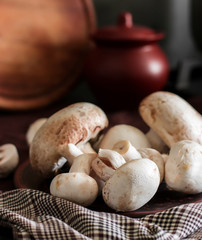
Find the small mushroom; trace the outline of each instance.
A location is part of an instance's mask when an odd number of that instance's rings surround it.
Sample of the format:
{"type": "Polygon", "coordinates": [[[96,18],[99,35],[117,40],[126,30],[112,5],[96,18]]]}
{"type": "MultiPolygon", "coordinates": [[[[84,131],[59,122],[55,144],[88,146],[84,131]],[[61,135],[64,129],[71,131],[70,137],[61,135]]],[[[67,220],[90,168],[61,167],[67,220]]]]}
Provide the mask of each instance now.
{"type": "Polygon", "coordinates": [[[67,149],[67,144],[72,143],[76,145],[79,148],[87,143],[91,139],[95,138],[101,130],[108,126],[108,120],[106,115],[100,108],[93,104],[84,102],[73,104],[57,112],[48,118],[47,120],[37,132],[30,146],[30,161],[32,168],[36,171],[40,173],[45,177],[53,176],[53,170],[55,165],[61,157],[67,158],[66,155],[68,154],[67,149]]]}
{"type": "Polygon", "coordinates": [[[97,183],[94,178],[90,177],[89,175],[91,167],[91,163],[92,161],[96,156],[96,154],[92,153],[88,153],[80,155],[79,156],[75,158],[73,162],[69,172],[67,173],[62,173],[55,176],[51,182],[50,187],[50,193],[54,196],[55,196],[66,199],[80,205],[84,206],[88,206],[92,204],[97,197],[98,193],[98,187],[97,183]]]}
{"type": "Polygon", "coordinates": [[[0,178],[4,178],[8,176],[10,173],[14,171],[14,170],[17,166],[19,162],[19,155],[16,146],[12,144],[5,144],[1,146],[0,147],[0,178]]]}
{"type": "Polygon", "coordinates": [[[160,182],[162,182],[164,178],[165,172],[165,163],[164,156],[157,151],[156,149],[148,148],[142,148],[138,149],[139,150],[137,151],[141,154],[142,158],[147,158],[151,160],[156,163],[156,164],[158,167],[160,174],[160,182]]]}
{"type": "Polygon", "coordinates": [[[36,133],[42,125],[46,122],[47,118],[40,118],[38,119],[31,124],[28,129],[26,135],[26,139],[29,146],[30,146],[31,143],[36,133]]]}
{"type": "Polygon", "coordinates": [[[115,151],[110,149],[99,149],[98,156],[92,162],[92,168],[97,175],[104,181],[106,181],[109,179],[116,169],[117,169],[125,163],[127,163],[126,162],[122,155],[115,151]]]}
{"type": "Polygon", "coordinates": [[[105,134],[102,138],[100,142],[99,148],[109,149],[113,149],[114,144],[121,140],[128,140],[136,149],[143,147],[150,147],[150,144],[144,133],[139,129],[130,125],[124,124],[119,124],[110,128],[105,134]]]}
{"type": "Polygon", "coordinates": [[[123,156],[126,161],[126,162],[132,160],[136,159],[141,158],[141,155],[136,149],[130,142],[131,141],[125,140],[121,140],[116,143],[115,144],[112,149],[115,151],[116,151],[123,156]]]}
{"type": "Polygon", "coordinates": [[[167,160],[165,164],[165,181],[168,187],[173,190],[189,194],[194,194],[202,192],[202,176],[201,172],[202,168],[202,145],[199,144],[193,141],[187,140],[183,140],[176,143],[171,147],[169,155],[167,160]]]}
{"type": "MultiPolygon", "coordinates": [[[[69,143],[68,145],[67,143],[66,155],[67,159],[63,157],[61,157],[59,161],[56,164],[55,162],[55,166],[54,170],[57,170],[61,168],[61,165],[62,163],[63,166],[67,161],[70,166],[71,166],[76,157],[86,152],[84,152],[81,151],[75,144],[69,143]],[[61,162],[61,164],[59,163],[61,162]]],[[[99,178],[95,172],[91,168],[90,175],[90,176],[94,178],[96,181],[98,185],[99,191],[99,195],[101,192],[102,188],[104,184],[103,180],[99,178]]],[[[96,153],[90,149],[92,148],[88,148],[88,147],[84,149],[86,150],[89,149],[89,150],[90,151],[85,153],[96,153]]]]}
{"type": "Polygon", "coordinates": [[[158,168],[156,164],[152,161],[148,159],[144,158],[142,159],[138,159],[132,160],[126,163],[116,170],[114,173],[105,184],[102,191],[104,202],[111,208],[117,211],[133,211],[141,207],[147,203],[155,194],[159,186],[160,180],[160,176],[158,168]]]}

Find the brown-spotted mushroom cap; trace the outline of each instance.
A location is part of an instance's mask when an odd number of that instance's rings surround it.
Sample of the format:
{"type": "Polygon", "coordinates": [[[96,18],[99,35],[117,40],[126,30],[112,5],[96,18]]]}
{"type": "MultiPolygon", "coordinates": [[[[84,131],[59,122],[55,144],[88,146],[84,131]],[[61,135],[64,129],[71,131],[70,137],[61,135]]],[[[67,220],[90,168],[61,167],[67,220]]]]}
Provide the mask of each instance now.
{"type": "Polygon", "coordinates": [[[91,103],[83,102],[72,104],[50,116],[40,129],[37,132],[30,146],[30,161],[32,168],[41,173],[45,177],[51,176],[54,166],[61,157],[66,157],[66,146],[69,142],[79,146],[86,143],[91,139],[96,137],[99,132],[108,126],[108,120],[106,114],[97,106],[91,103]]]}

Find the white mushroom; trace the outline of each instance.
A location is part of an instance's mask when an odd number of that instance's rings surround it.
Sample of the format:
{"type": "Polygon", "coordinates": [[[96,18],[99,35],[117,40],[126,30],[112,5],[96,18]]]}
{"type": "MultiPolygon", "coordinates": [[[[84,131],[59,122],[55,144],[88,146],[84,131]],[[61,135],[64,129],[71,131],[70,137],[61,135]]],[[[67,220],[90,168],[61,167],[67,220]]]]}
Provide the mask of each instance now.
{"type": "Polygon", "coordinates": [[[40,118],[38,119],[31,124],[28,129],[26,134],[26,138],[28,145],[30,145],[36,133],[42,125],[46,122],[47,118],[40,118]]]}
{"type": "Polygon", "coordinates": [[[147,203],[155,194],[159,186],[160,180],[160,176],[158,168],[156,164],[152,161],[148,159],[144,158],[145,159],[140,159],[132,160],[126,163],[116,170],[114,173],[105,184],[102,191],[104,200],[107,205],[111,208],[117,211],[133,211],[141,207],[147,203]]]}
{"type": "MultiPolygon", "coordinates": [[[[67,161],[70,166],[71,166],[75,159],[76,158],[84,153],[74,144],[70,143],[66,145],[66,158],[62,157],[61,157],[57,163],[55,163],[55,166],[53,170],[56,171],[62,167],[67,161]]],[[[99,191],[99,195],[101,192],[102,188],[104,184],[104,183],[96,174],[93,170],[92,168],[89,175],[94,178],[96,181],[98,185],[99,191]]],[[[87,153],[92,153],[92,152],[90,147],[89,150],[90,152],[87,153]]],[[[87,148],[84,149],[87,150],[87,148]]],[[[95,153],[94,151],[93,153],[95,153]]]]}
{"type": "Polygon", "coordinates": [[[126,161],[126,162],[132,160],[136,159],[141,158],[141,155],[136,149],[130,142],[131,141],[125,140],[121,140],[119,141],[113,146],[112,150],[116,151],[123,156],[126,161]]]}
{"type": "Polygon", "coordinates": [[[50,185],[50,193],[55,196],[66,199],[73,202],[83,206],[88,206],[92,204],[97,197],[98,193],[98,187],[97,183],[93,178],[89,176],[91,165],[92,160],[96,157],[96,154],[90,153],[88,154],[82,154],[75,158],[70,169],[69,173],[64,173],[56,175],[53,179],[50,185]]]}
{"type": "Polygon", "coordinates": [[[108,126],[108,120],[106,115],[100,108],[93,104],[84,102],[73,104],[57,112],[48,118],[47,120],[37,132],[30,146],[30,161],[32,168],[36,171],[40,173],[45,177],[53,176],[53,170],[55,165],[61,157],[68,158],[67,144],[71,143],[75,144],[79,148],[87,143],[91,139],[95,138],[101,130],[108,126]]]}
{"type": "Polygon", "coordinates": [[[10,173],[14,171],[14,170],[17,166],[19,162],[19,155],[16,146],[12,144],[5,144],[1,146],[0,147],[0,178],[4,178],[8,176],[10,173]]]}
{"type": "Polygon", "coordinates": [[[179,96],[173,93],[162,91],[158,91],[151,94],[142,100],[139,106],[139,110],[140,114],[147,125],[154,130],[163,141],[170,147],[177,142],[183,140],[191,140],[202,144],[202,118],[201,114],[194,109],[189,103],[179,96]]]}
{"type": "Polygon", "coordinates": [[[171,148],[170,153],[166,162],[165,167],[165,181],[168,187],[173,190],[181,192],[190,194],[194,194],[202,192],[202,172],[201,174],[202,168],[202,145],[199,144],[193,141],[187,140],[183,140],[174,144],[171,148]]]}
{"type": "Polygon", "coordinates": [[[160,182],[162,182],[164,178],[165,172],[165,163],[164,158],[157,150],[150,148],[142,148],[138,149],[139,150],[137,151],[141,154],[142,158],[147,158],[151,160],[156,163],[156,164],[158,167],[160,174],[160,182]]]}
{"type": "Polygon", "coordinates": [[[128,140],[135,148],[146,147],[150,147],[150,144],[144,133],[139,129],[130,125],[124,124],[119,124],[110,128],[103,137],[100,142],[99,148],[112,149],[115,143],[116,143],[121,140],[128,140]]]}
{"type": "Polygon", "coordinates": [[[126,162],[122,155],[115,151],[110,149],[99,149],[98,156],[92,162],[92,168],[99,177],[104,181],[108,180],[114,172],[117,169],[125,163],[127,163],[126,162]]]}

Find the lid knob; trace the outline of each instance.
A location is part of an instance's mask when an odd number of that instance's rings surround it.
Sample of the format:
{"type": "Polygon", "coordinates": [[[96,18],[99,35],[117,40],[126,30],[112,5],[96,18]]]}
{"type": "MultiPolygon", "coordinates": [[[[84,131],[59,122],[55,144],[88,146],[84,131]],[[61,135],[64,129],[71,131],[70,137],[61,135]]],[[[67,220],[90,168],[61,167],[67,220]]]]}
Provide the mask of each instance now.
{"type": "Polygon", "coordinates": [[[130,28],[134,25],[133,24],[132,14],[128,12],[124,12],[126,13],[121,13],[118,17],[118,26],[130,28]]]}

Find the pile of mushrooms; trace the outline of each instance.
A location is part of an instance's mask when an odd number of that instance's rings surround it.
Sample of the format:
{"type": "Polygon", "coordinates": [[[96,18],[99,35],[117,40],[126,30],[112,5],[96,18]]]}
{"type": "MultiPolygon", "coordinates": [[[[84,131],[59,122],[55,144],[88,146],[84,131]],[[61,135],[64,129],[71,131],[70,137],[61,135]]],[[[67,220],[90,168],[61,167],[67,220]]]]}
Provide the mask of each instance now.
{"type": "Polygon", "coordinates": [[[141,207],[151,200],[158,190],[160,184],[164,181],[169,189],[190,194],[202,193],[202,177],[201,173],[202,165],[202,116],[190,105],[177,95],[166,92],[155,92],[142,100],[139,106],[140,115],[151,129],[146,133],[133,126],[125,124],[118,124],[109,128],[106,114],[96,105],[85,102],[73,104],[57,112],[48,118],[37,121],[31,125],[27,133],[27,139],[30,145],[30,161],[32,168],[46,177],[51,177],[50,193],[55,196],[60,197],[84,206],[89,206],[96,200],[97,196],[101,194],[106,204],[111,208],[117,211],[133,211],[141,207]],[[66,164],[70,167],[66,173],[58,171],[66,164]]]}

